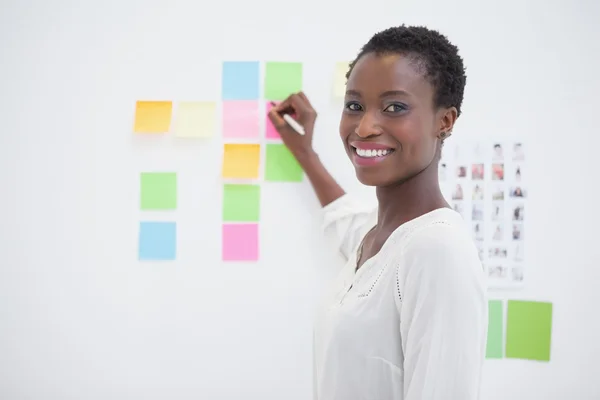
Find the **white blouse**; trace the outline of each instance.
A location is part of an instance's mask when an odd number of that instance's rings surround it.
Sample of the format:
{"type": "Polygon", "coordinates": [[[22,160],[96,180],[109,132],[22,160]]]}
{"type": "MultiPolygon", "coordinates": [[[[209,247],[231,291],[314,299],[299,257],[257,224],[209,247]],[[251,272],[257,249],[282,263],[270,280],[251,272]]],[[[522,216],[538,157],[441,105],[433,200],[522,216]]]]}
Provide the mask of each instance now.
{"type": "Polygon", "coordinates": [[[324,228],[334,236],[347,263],[334,282],[317,319],[314,335],[314,375],[315,400],[478,400],[487,336],[488,308],[484,273],[477,249],[461,216],[451,209],[438,209],[405,223],[393,232],[377,255],[369,259],[356,271],[357,251],[363,237],[377,223],[377,210],[367,210],[355,203],[349,195],[345,195],[324,207],[324,228]]]}

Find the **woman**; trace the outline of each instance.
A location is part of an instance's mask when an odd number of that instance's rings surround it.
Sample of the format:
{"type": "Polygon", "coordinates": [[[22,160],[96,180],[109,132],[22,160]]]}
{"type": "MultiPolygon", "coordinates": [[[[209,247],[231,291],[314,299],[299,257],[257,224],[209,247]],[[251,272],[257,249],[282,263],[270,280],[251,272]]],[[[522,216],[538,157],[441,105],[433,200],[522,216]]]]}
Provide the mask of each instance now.
{"type": "Polygon", "coordinates": [[[333,286],[315,328],[315,389],[318,400],[474,400],[478,396],[486,344],[487,320],[486,284],[477,249],[460,215],[450,208],[441,193],[438,181],[438,166],[443,142],[448,138],[460,113],[466,76],[457,48],[438,32],[421,27],[400,26],[373,35],[349,67],[344,108],[340,124],[340,137],[360,182],[376,188],[378,207],[369,211],[345,193],[325,168],[310,143],[317,114],[304,93],[295,93],[270,111],[269,117],[290,150],[304,169],[323,207],[326,228],[339,237],[339,249],[348,262],[333,286]],[[297,135],[280,116],[284,113],[293,113],[306,130],[306,135],[297,135]]]}

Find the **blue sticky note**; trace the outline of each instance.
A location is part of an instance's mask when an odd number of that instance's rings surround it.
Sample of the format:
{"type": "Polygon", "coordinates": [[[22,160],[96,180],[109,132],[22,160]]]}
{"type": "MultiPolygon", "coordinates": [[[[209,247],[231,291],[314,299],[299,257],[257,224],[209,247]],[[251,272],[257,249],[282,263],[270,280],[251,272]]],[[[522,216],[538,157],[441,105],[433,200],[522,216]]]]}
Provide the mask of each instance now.
{"type": "Polygon", "coordinates": [[[176,222],[140,222],[139,235],[139,260],[174,260],[176,253],[176,222]]]}
{"type": "Polygon", "coordinates": [[[259,62],[249,61],[236,62],[231,61],[223,63],[222,76],[222,100],[259,100],[259,79],[260,73],[259,66],[259,62]]]}

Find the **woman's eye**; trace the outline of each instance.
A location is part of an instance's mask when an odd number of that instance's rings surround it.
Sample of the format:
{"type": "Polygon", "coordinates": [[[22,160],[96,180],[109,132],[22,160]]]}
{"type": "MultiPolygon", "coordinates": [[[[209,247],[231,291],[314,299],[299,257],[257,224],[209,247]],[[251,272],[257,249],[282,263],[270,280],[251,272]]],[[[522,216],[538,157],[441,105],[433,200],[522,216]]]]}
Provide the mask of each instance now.
{"type": "Polygon", "coordinates": [[[357,103],[351,102],[346,105],[346,108],[351,111],[359,111],[361,110],[361,106],[357,103]]]}
{"type": "Polygon", "coordinates": [[[392,104],[390,105],[384,109],[384,111],[389,112],[395,113],[396,112],[401,112],[407,109],[406,108],[406,107],[400,104],[392,104]]]}

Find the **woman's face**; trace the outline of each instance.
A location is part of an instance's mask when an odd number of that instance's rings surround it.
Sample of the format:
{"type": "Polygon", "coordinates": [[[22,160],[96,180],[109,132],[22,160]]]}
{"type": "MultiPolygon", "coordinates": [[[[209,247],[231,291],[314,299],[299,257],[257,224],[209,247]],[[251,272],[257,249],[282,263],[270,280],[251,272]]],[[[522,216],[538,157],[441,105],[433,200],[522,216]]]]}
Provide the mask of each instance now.
{"type": "Polygon", "coordinates": [[[402,182],[413,177],[431,166],[437,168],[437,154],[440,141],[438,137],[442,131],[451,129],[456,117],[456,111],[434,110],[434,88],[424,76],[415,60],[398,54],[379,55],[370,53],[361,57],[354,67],[348,79],[344,107],[340,123],[340,135],[348,155],[354,165],[358,179],[365,185],[376,186],[387,186],[402,182]]]}

